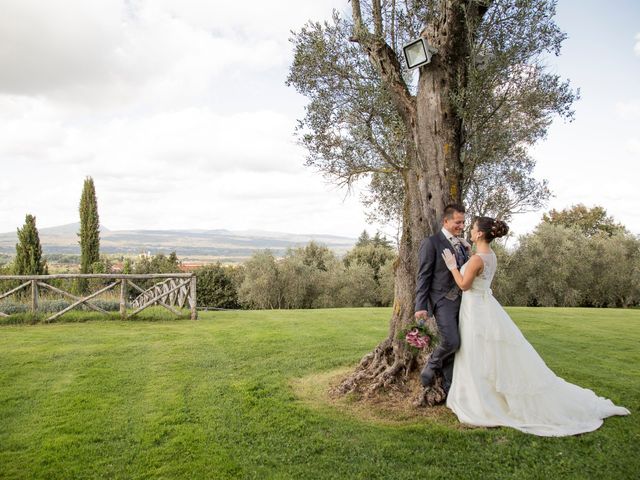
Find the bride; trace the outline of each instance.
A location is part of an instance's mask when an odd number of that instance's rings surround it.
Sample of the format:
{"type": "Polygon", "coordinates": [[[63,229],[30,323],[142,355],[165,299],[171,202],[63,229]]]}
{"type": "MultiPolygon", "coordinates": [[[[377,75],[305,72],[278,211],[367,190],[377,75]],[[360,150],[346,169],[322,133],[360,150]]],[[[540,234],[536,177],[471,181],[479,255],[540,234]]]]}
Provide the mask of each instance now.
{"type": "Polygon", "coordinates": [[[543,436],[561,436],[578,434],[595,430],[601,426],[604,418],[614,415],[627,415],[631,413],[625,408],[616,406],[609,400],[598,396],[592,391],[567,382],[553,373],[523,335],[491,293],[490,286],[497,267],[496,257],[490,246],[493,239],[504,236],[509,230],[504,222],[487,217],[477,217],[472,225],[471,240],[476,244],[476,253],[458,270],[455,257],[449,249],[444,252],[443,257],[457,284],[463,291],[459,317],[461,345],[455,356],[452,385],[446,403],[462,423],[478,426],[507,426],[532,434],[543,436]]]}

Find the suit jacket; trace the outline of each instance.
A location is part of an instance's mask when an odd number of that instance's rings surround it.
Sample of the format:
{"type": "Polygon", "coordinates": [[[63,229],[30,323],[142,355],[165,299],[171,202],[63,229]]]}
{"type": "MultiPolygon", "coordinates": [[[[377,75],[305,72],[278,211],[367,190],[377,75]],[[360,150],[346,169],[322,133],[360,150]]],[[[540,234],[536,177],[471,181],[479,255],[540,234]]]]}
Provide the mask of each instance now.
{"type": "MultiPolygon", "coordinates": [[[[434,235],[424,239],[421,244],[419,252],[419,263],[417,275],[416,290],[415,311],[427,310],[433,316],[433,306],[442,298],[446,297],[453,301],[460,295],[461,291],[457,286],[453,277],[442,257],[443,250],[448,249],[453,252],[453,247],[443,233],[440,231],[434,235]]],[[[462,248],[465,261],[469,258],[466,250],[462,248]]]]}

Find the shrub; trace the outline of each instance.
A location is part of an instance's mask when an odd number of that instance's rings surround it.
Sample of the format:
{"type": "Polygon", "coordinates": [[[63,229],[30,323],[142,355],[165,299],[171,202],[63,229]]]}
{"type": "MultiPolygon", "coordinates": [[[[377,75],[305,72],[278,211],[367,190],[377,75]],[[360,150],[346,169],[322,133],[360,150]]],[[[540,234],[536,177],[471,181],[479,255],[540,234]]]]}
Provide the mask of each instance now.
{"type": "Polygon", "coordinates": [[[237,289],[234,284],[231,271],[234,267],[224,267],[219,262],[212,265],[208,265],[200,268],[196,271],[197,285],[197,304],[201,306],[224,308],[238,308],[239,306],[237,289]]]}

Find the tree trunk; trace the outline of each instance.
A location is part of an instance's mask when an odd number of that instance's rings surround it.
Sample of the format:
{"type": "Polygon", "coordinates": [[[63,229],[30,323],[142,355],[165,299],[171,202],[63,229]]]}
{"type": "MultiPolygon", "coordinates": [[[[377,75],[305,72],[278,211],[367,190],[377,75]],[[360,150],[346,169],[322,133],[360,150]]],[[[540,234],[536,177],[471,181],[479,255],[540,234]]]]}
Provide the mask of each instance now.
{"type": "MultiPolygon", "coordinates": [[[[407,347],[404,339],[398,337],[398,333],[414,320],[414,309],[416,278],[418,266],[418,251],[422,240],[428,232],[434,231],[437,227],[434,216],[428,216],[423,213],[433,200],[422,196],[420,192],[425,191],[424,174],[408,170],[404,176],[406,191],[411,194],[405,196],[404,221],[395,273],[394,302],[388,337],[379,344],[374,350],[363,357],[355,371],[337,387],[337,393],[342,394],[354,392],[369,398],[374,396],[383,390],[394,389],[412,397],[415,405],[423,406],[427,405],[432,406],[443,401],[445,397],[439,378],[433,387],[425,389],[420,385],[419,372],[428,359],[433,348],[426,349],[415,356],[407,347]]],[[[430,320],[429,327],[434,331],[438,330],[435,323],[430,320]]]]}
{"type": "MultiPolygon", "coordinates": [[[[452,106],[451,95],[457,87],[465,82],[465,63],[468,53],[468,37],[462,2],[447,1],[439,21],[423,31],[429,43],[438,49],[431,63],[421,68],[414,111],[409,116],[405,110],[402,116],[412,137],[409,168],[404,171],[405,199],[399,255],[395,269],[395,298],[388,336],[371,352],[363,357],[355,371],[337,387],[337,392],[343,394],[353,392],[370,397],[383,390],[393,389],[413,397],[415,405],[433,405],[445,399],[439,378],[431,388],[422,388],[419,379],[419,373],[433,349],[433,345],[414,356],[407,347],[404,339],[398,338],[398,332],[413,321],[418,253],[422,240],[440,229],[443,210],[447,203],[460,203],[462,170],[460,155],[462,124],[452,106]]],[[[432,321],[431,328],[436,331],[436,325],[432,321]]]]}

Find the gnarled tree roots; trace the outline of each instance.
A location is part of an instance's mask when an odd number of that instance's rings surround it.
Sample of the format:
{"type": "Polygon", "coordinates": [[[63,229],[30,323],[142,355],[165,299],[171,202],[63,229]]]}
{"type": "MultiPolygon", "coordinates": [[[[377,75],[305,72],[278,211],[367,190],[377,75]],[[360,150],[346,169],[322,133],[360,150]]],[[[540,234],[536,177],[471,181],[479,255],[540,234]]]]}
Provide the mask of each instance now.
{"type": "Polygon", "coordinates": [[[438,376],[433,385],[426,388],[421,385],[419,377],[420,368],[427,362],[430,351],[414,356],[411,352],[389,339],[386,339],[371,352],[364,356],[354,371],[336,387],[331,391],[333,395],[340,396],[352,393],[359,395],[365,400],[370,400],[384,393],[400,394],[412,399],[412,405],[416,407],[429,407],[445,402],[445,393],[442,387],[442,379],[438,376]]]}

